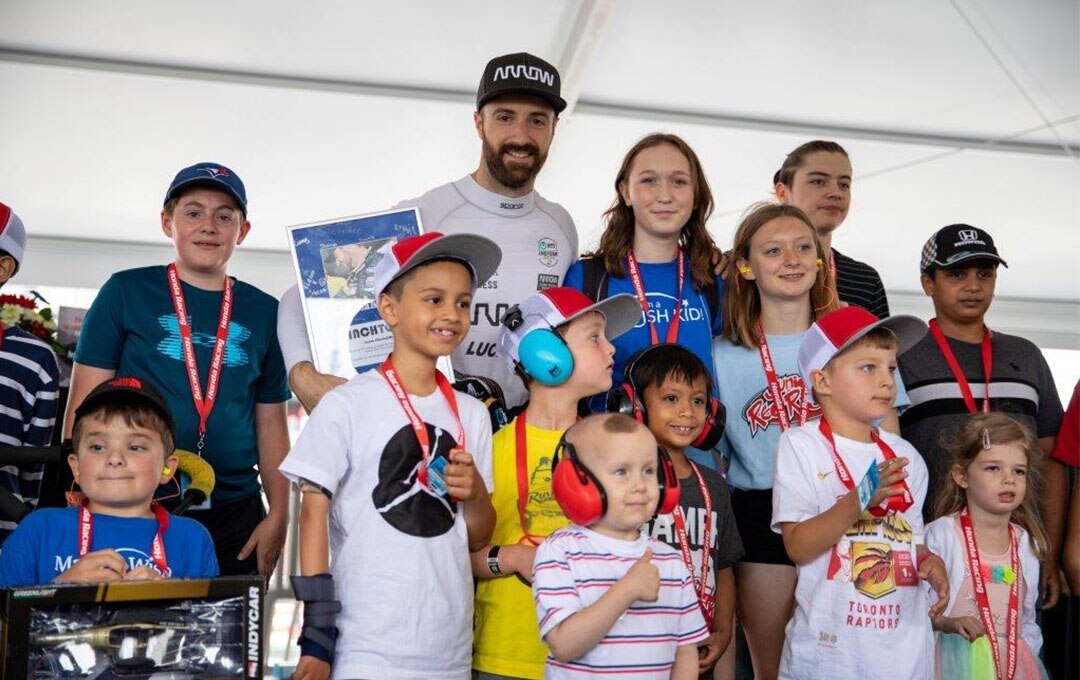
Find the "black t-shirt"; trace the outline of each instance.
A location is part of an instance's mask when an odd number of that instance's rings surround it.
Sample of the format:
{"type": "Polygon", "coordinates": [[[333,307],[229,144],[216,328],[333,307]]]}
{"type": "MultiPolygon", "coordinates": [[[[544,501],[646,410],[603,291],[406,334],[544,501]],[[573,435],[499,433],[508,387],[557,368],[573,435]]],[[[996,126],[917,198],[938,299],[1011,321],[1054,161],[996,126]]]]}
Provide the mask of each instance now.
{"type": "Polygon", "coordinates": [[[833,249],[837,273],[837,290],[841,301],[864,308],[879,318],[884,318],[890,315],[888,303],[883,283],[878,273],[873,267],[849,257],[833,249]]]}

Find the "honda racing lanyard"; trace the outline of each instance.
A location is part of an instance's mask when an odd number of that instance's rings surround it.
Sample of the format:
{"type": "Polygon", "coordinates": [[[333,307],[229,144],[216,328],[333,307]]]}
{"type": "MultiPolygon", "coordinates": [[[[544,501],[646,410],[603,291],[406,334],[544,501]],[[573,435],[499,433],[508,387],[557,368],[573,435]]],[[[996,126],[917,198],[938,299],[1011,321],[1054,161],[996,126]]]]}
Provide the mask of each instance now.
{"type": "MultiPolygon", "coordinates": [[[[428,487],[427,466],[431,455],[427,427],[425,423],[413,407],[394,370],[391,357],[389,355],[380,368],[381,372],[401,406],[411,424],[421,449],[422,455],[422,463],[418,475],[418,479],[424,486],[428,487]]],[[[447,379],[440,371],[436,370],[435,375],[437,386],[444,396],[458,424],[458,431],[456,439],[457,448],[464,449],[465,443],[463,426],[459,414],[456,397],[453,388],[447,379]]]]}
{"type": "Polygon", "coordinates": [[[223,359],[226,347],[233,305],[233,282],[229,277],[225,277],[218,325],[204,396],[200,381],[199,372],[194,352],[192,333],[180,280],[174,263],[167,268],[168,282],[180,331],[183,356],[195,407],[199,420],[199,436],[196,452],[201,456],[205,441],[208,418],[213,408],[219,391],[223,359]]]}
{"type": "MultiPolygon", "coordinates": [[[[773,404],[773,410],[779,422],[782,431],[786,431],[792,426],[785,407],[779,382],[768,346],[766,335],[763,327],[759,322],[758,327],[760,338],[759,352],[762,364],[766,377],[769,391],[773,404]]],[[[801,402],[798,417],[798,426],[804,425],[808,417],[809,410],[808,387],[802,383],[801,378],[797,378],[801,386],[801,402]]]]}
{"type": "Polygon", "coordinates": [[[1014,574],[1014,579],[1010,587],[1006,629],[1006,667],[1004,675],[1000,666],[999,645],[984,578],[974,530],[967,507],[959,515],[965,546],[969,570],[971,574],[974,593],[983,624],[991,645],[996,677],[1002,680],[1011,680],[1015,677],[1017,661],[1017,636],[1019,612],[1019,589],[1022,575],[1018,552],[1019,538],[1013,526],[1009,525],[1010,543],[1010,565],[1014,574]]]}
{"type": "Polygon", "coordinates": [[[708,630],[712,632],[715,608],[715,592],[707,591],[707,580],[711,555],[712,515],[713,506],[711,496],[702,475],[697,467],[692,461],[688,461],[696,477],[704,501],[705,517],[702,538],[702,556],[700,577],[694,576],[694,568],[688,540],[684,517],[681,506],[677,504],[673,512],[674,522],[681,554],[688,571],[694,579],[695,590],[708,630]]]}
{"type": "MultiPolygon", "coordinates": [[[[838,476],[848,490],[854,490],[856,483],[838,451],[833,434],[826,419],[823,415],[819,422],[819,430],[829,443],[831,447],[835,468],[838,476]]],[[[897,496],[891,496],[881,505],[868,508],[873,517],[884,517],[890,512],[904,513],[913,505],[913,497],[906,482],[900,481],[903,493],[897,496]]],[[[875,430],[871,430],[871,438],[881,451],[886,461],[890,461],[896,458],[895,452],[883,441],[875,430]]]]}
{"type": "MultiPolygon", "coordinates": [[[[151,502],[151,506],[158,524],[157,532],[152,542],[150,555],[158,572],[167,578],[170,574],[166,558],[163,536],[169,524],[169,513],[162,506],[155,502],[151,502]]],[[[88,509],[86,500],[79,507],[78,533],[79,551],[80,559],[90,552],[92,540],[93,515],[88,509]]]]}
{"type": "MultiPolygon", "coordinates": [[[[946,338],[940,328],[935,317],[929,321],[929,329],[941,351],[958,384],[969,413],[976,414],[977,408],[969,383],[960,366],[946,338]]],[[[981,351],[985,385],[985,393],[982,403],[982,412],[986,413],[990,412],[990,384],[992,369],[992,357],[991,334],[990,330],[984,327],[984,334],[981,343],[981,351]]]]}
{"type": "MultiPolygon", "coordinates": [[[[651,344],[655,346],[659,343],[659,337],[655,325],[649,317],[649,306],[643,282],[637,262],[632,249],[627,256],[628,271],[636,296],[642,308],[645,321],[649,325],[651,344]]],[[[676,297],[677,301],[674,317],[667,329],[666,342],[670,344],[677,343],[679,325],[683,301],[682,291],[684,283],[684,260],[681,247],[677,251],[677,282],[676,297]]]]}
{"type": "Polygon", "coordinates": [[[516,452],[516,471],[518,495],[517,500],[517,507],[521,529],[524,537],[518,543],[527,543],[533,546],[539,546],[546,537],[532,534],[527,530],[527,507],[529,488],[529,480],[527,456],[526,412],[522,412],[516,419],[515,428],[516,452]]]}

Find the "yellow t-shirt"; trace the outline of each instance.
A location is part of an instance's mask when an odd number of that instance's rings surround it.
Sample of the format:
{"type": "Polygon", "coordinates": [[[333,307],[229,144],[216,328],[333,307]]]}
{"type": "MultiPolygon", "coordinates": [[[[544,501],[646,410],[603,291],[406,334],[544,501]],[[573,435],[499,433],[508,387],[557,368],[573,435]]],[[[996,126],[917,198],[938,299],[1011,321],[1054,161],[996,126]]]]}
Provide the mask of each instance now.
{"type": "MultiPolygon", "coordinates": [[[[474,667],[477,671],[514,677],[542,679],[548,650],[540,638],[531,589],[515,575],[479,580],[475,598],[474,667]]],[[[570,523],[553,497],[551,485],[551,461],[562,432],[539,429],[526,424],[528,496],[526,511],[527,530],[534,536],[546,536],[570,523]]],[[[496,514],[496,522],[491,545],[517,544],[524,537],[517,507],[518,493],[516,431],[516,419],[495,434],[492,441],[494,490],[492,501],[496,514]]]]}

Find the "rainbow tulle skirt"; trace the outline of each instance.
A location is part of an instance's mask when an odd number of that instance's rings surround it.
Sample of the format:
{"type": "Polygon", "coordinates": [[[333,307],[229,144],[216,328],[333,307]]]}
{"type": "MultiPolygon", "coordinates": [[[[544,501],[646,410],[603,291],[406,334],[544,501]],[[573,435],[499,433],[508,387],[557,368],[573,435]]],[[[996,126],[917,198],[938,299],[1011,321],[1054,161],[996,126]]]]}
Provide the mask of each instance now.
{"type": "MultiPolygon", "coordinates": [[[[988,637],[984,635],[971,642],[956,634],[948,634],[937,632],[936,637],[936,653],[935,668],[937,680],[996,680],[992,649],[988,637]]],[[[1049,676],[1040,660],[1033,654],[1024,640],[1020,638],[1017,649],[1017,666],[1015,680],[1048,680],[1049,676]]]]}

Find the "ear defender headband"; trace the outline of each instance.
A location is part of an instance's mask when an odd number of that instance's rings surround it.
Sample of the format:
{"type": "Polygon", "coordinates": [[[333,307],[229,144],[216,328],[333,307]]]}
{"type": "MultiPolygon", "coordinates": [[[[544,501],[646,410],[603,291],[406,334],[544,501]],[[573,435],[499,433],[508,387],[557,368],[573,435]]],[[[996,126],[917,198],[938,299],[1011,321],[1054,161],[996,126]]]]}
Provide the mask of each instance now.
{"type": "MultiPolygon", "coordinates": [[[[643,389],[637,386],[638,364],[647,354],[657,348],[672,346],[664,344],[658,344],[641,350],[632,356],[624,367],[622,383],[609,390],[606,401],[606,412],[626,414],[648,427],[648,417],[643,398],[643,389]]],[[[710,394],[706,406],[706,411],[702,430],[691,444],[695,448],[707,450],[714,448],[718,444],[723,433],[726,419],[726,409],[717,398],[710,394]]]]}
{"type": "MultiPolygon", "coordinates": [[[[573,523],[583,526],[589,526],[600,520],[607,513],[607,496],[601,482],[580,459],[573,444],[566,442],[565,432],[555,450],[553,457],[552,487],[554,496],[564,513],[573,523]]],[[[672,513],[679,501],[680,489],[674,466],[664,447],[657,447],[658,462],[657,475],[659,490],[659,497],[653,516],[672,513]]]]}
{"type": "MultiPolygon", "coordinates": [[[[555,386],[565,383],[573,373],[574,363],[570,350],[563,337],[551,326],[530,330],[520,341],[518,347],[518,358],[515,362],[515,366],[527,383],[530,378],[546,386],[555,386]]],[[[507,310],[503,317],[503,325],[512,331],[520,327],[525,320],[519,307],[516,305],[507,310]]]]}

